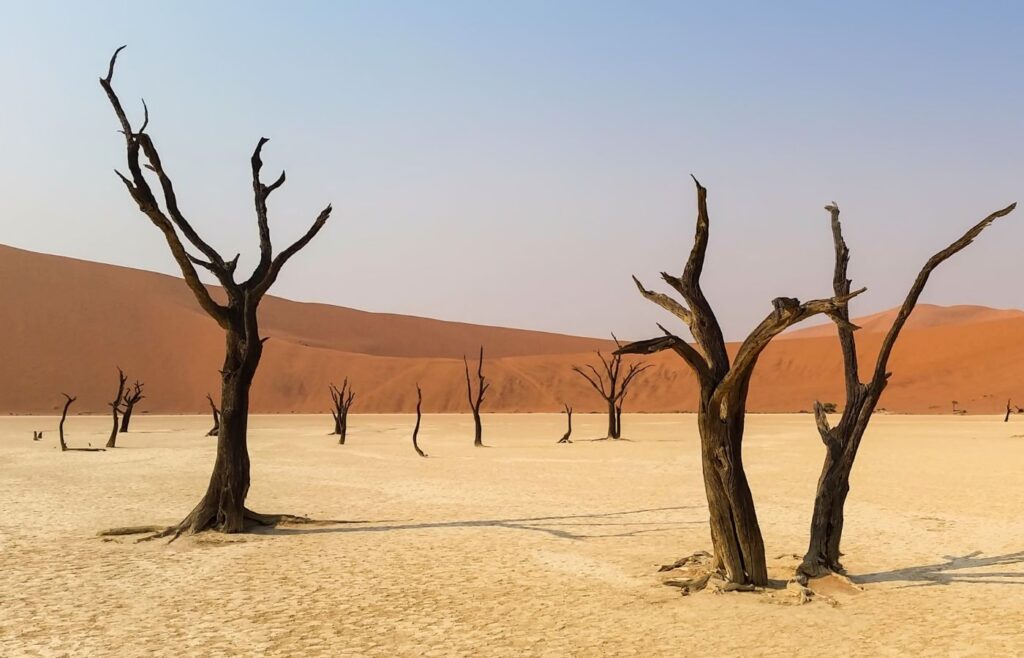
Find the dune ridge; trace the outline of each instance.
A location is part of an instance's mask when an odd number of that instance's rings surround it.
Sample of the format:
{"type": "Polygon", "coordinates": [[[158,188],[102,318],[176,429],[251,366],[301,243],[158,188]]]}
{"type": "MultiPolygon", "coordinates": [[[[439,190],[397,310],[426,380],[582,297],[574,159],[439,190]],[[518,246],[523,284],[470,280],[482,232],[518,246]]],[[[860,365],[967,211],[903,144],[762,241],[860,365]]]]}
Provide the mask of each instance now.
{"type": "MultiPolygon", "coordinates": [[[[80,413],[106,413],[117,365],[147,384],[147,395],[138,413],[205,413],[207,391],[218,394],[222,339],[219,328],[201,312],[183,282],[171,276],[0,246],[0,305],[5,321],[0,324],[0,342],[8,348],[0,381],[0,413],[54,413],[64,391],[80,396],[75,408],[80,413]]],[[[347,376],[359,394],[353,413],[412,412],[417,381],[424,389],[424,410],[431,413],[467,411],[461,356],[487,346],[486,373],[492,383],[484,411],[552,412],[568,401],[581,412],[602,410],[602,402],[569,366],[595,360],[594,351],[612,346],[607,340],[379,313],[268,297],[261,308],[261,332],[270,338],[253,388],[252,409],[260,413],[324,413],[329,407],[327,384],[347,376]]],[[[970,413],[997,413],[1005,407],[1007,397],[1024,399],[1020,375],[1024,361],[1024,311],[919,305],[890,361],[894,376],[881,404],[887,411],[905,413],[951,413],[953,400],[970,413]]],[[[752,379],[749,409],[755,412],[790,412],[810,409],[814,400],[842,400],[842,365],[832,327],[825,325],[794,331],[766,349],[752,379]]],[[[629,412],[695,411],[697,400],[695,380],[680,360],[669,353],[650,358],[655,366],[638,379],[625,404],[629,412]]],[[[861,318],[860,357],[868,369],[894,310],[861,318]]]]}

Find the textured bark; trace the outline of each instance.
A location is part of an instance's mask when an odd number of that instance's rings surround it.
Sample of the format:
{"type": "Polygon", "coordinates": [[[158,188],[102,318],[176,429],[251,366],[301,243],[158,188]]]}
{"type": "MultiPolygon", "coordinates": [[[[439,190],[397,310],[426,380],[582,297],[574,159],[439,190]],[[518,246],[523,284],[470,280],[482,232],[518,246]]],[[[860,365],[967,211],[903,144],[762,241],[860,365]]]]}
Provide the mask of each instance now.
{"type": "Polygon", "coordinates": [[[418,442],[418,435],[421,423],[422,411],[421,413],[422,399],[422,391],[417,383],[417,394],[416,417],[416,421],[412,435],[412,442],[414,449],[419,456],[424,457],[428,456],[424,451],[420,449],[418,442]]]}
{"type": "Polygon", "coordinates": [[[564,404],[565,413],[567,414],[567,432],[559,439],[558,443],[572,443],[571,439],[572,431],[572,418],[573,408],[567,404],[564,404]]]}
{"type": "Polygon", "coordinates": [[[742,459],[742,442],[749,381],[760,354],[773,338],[787,328],[817,314],[834,314],[859,292],[804,303],[792,298],[773,299],[773,310],[745,339],[730,363],[719,322],[701,288],[700,280],[709,236],[709,219],[706,200],[707,190],[696,181],[698,209],[694,244],[680,278],[662,272],[663,280],[684,299],[686,305],[667,295],[649,290],[633,277],[642,296],[670,312],[686,325],[696,340],[696,348],[660,326],[664,336],[620,347],[615,354],[648,354],[669,349],[681,357],[696,374],[700,389],[698,428],[701,440],[703,475],[708,502],[715,568],[736,586],[763,586],[768,584],[764,545],[742,459]]]}
{"type": "MultiPolygon", "coordinates": [[[[623,401],[634,379],[650,366],[637,363],[630,363],[624,375],[621,371],[623,360],[623,355],[617,352],[606,358],[600,350],[596,352],[603,370],[599,371],[595,366],[589,364],[585,366],[587,370],[579,366],[572,366],[573,371],[582,376],[602,398],[607,406],[608,428],[605,439],[621,439],[621,416],[623,401]]],[[[612,337],[618,346],[623,347],[613,333],[612,337]]]]}
{"type": "Polygon", "coordinates": [[[122,414],[120,427],[119,431],[123,433],[129,431],[130,423],[134,409],[138,402],[145,398],[142,392],[144,387],[143,383],[136,380],[133,385],[131,391],[126,390],[122,399],[122,414]]]}
{"type": "Polygon", "coordinates": [[[158,534],[175,536],[210,529],[226,532],[243,531],[249,523],[272,524],[282,520],[301,520],[301,517],[269,516],[255,513],[244,506],[250,483],[250,465],[247,447],[247,427],[250,388],[262,354],[264,339],[259,336],[257,306],[275,281],[286,262],[309,243],[323,227],[331,214],[331,205],[325,207],[302,236],[275,256],[270,236],[267,198],[285,182],[284,172],[269,186],[261,180],[261,150],[268,140],[261,137],[251,157],[252,184],[260,250],[259,260],[250,276],[241,282],[235,278],[238,256],[227,259],[201,238],[180,210],[174,187],[151,137],[145,132],[148,125],[148,110],[143,102],[144,118],[138,131],[133,128],[112,86],[112,78],[120,47],[112,56],[106,75],[100,82],[119,122],[125,141],[129,176],[116,172],[140,210],[161,232],[186,282],[200,306],[225,331],[225,356],[221,371],[221,408],[216,459],[206,492],[192,511],[182,522],[158,534]],[[196,265],[210,272],[224,288],[226,302],[215,301],[199,278],[196,265]],[[143,168],[149,169],[159,183],[163,203],[158,201],[143,168]]]}
{"type": "Polygon", "coordinates": [[[467,394],[474,421],[474,446],[481,447],[484,445],[482,440],[483,432],[480,410],[486,394],[489,384],[483,374],[482,370],[484,349],[481,345],[479,353],[478,367],[476,375],[477,379],[477,385],[475,394],[473,388],[468,363],[464,355],[465,376],[467,389],[467,394]]]}
{"type": "Polygon", "coordinates": [[[116,439],[119,427],[119,420],[118,416],[121,403],[125,393],[125,386],[127,378],[122,370],[118,367],[118,372],[119,384],[117,394],[114,399],[109,405],[111,409],[113,423],[110,435],[105,447],[110,448],[116,447],[116,439]]]}
{"type": "MultiPolygon", "coordinates": [[[[815,419],[826,453],[816,492],[807,551],[797,572],[801,580],[843,570],[840,560],[845,505],[850,489],[850,478],[858,450],[873,413],[888,383],[891,373],[887,370],[889,357],[902,329],[915,307],[932,271],[940,264],[972,243],[976,237],[997,218],[1007,215],[1014,209],[1012,205],[988,216],[947,247],[934,255],[926,262],[909,291],[896,318],[883,340],[871,379],[863,384],[860,379],[856,343],[847,306],[840,309],[831,316],[836,323],[843,356],[846,399],[842,415],[836,427],[830,427],[823,403],[815,402],[815,419]]],[[[836,296],[848,295],[852,283],[847,276],[849,252],[842,233],[839,207],[834,203],[826,207],[830,214],[835,256],[833,287],[836,296]]]]}

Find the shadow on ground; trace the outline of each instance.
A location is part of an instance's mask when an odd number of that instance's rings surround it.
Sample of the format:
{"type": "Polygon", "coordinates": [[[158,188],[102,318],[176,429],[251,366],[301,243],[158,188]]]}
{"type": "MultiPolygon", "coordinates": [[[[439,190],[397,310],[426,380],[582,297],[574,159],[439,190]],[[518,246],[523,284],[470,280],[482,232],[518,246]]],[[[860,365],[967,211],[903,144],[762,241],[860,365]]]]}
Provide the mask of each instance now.
{"type": "Polygon", "coordinates": [[[580,540],[603,538],[628,537],[670,530],[679,526],[707,522],[703,520],[685,521],[661,521],[655,522],[630,520],[629,516],[654,512],[670,512],[697,509],[697,506],[680,506],[590,514],[499,519],[463,520],[414,523],[394,523],[386,525],[369,525],[354,527],[348,524],[341,526],[308,528],[283,526],[261,529],[260,534],[294,535],[336,533],[381,532],[443,528],[460,528],[491,527],[540,532],[563,539],[580,540]],[[587,528],[624,528],[618,532],[586,532],[587,528]]]}
{"type": "Polygon", "coordinates": [[[985,557],[980,550],[961,556],[944,556],[947,562],[896,569],[889,571],[850,576],[853,582],[859,584],[887,582],[909,582],[903,587],[912,587],[969,583],[1024,585],[1024,570],[1010,570],[1005,568],[1024,564],[1024,551],[994,556],[985,557]],[[1004,569],[988,570],[1000,567],[1004,569]]]}

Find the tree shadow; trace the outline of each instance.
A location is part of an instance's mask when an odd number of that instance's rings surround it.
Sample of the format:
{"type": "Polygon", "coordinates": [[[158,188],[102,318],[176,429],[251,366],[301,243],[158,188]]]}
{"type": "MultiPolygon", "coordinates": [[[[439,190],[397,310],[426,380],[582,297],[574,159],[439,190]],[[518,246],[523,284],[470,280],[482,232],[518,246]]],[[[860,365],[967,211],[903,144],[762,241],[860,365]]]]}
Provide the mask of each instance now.
{"type": "Polygon", "coordinates": [[[901,587],[914,587],[944,585],[959,583],[1016,585],[1024,585],[1024,571],[1003,570],[993,571],[970,571],[977,569],[984,569],[994,567],[1008,567],[1024,564],[1024,551],[995,556],[983,557],[980,550],[961,556],[943,556],[947,561],[941,563],[896,569],[889,571],[864,574],[849,577],[857,584],[904,581],[910,583],[901,587]]]}
{"type": "Polygon", "coordinates": [[[668,521],[654,522],[629,520],[628,516],[652,512],[663,512],[696,509],[696,506],[667,507],[589,514],[497,519],[463,520],[415,523],[415,522],[353,527],[350,523],[344,526],[311,528],[279,526],[259,530],[260,534],[285,535],[298,535],[336,533],[383,532],[440,528],[463,528],[490,527],[539,532],[562,539],[577,540],[608,538],[623,538],[669,530],[674,527],[702,523],[706,521],[668,521]],[[624,528],[619,532],[600,532],[593,534],[567,528],[609,528],[614,527],[624,528]],[[579,522],[578,519],[605,519],[605,521],[579,522]]]}

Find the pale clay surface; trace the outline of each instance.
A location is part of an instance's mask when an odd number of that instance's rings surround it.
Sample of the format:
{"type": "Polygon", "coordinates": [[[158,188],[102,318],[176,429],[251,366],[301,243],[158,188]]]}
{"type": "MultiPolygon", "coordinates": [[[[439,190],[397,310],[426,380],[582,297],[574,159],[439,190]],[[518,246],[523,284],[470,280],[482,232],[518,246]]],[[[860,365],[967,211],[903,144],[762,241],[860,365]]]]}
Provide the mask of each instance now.
{"type": "MultiPolygon", "coordinates": [[[[869,430],[853,478],[845,535],[846,567],[863,592],[840,586],[830,591],[839,604],[773,605],[773,596],[746,593],[682,595],[664,584],[656,566],[710,546],[695,424],[693,415],[626,415],[624,442],[585,442],[604,433],[604,417],[577,415],[573,445],[554,444],[564,431],[563,415],[485,415],[485,449],[473,449],[470,416],[425,415],[420,442],[430,459],[413,454],[410,416],[352,415],[348,446],[337,446],[327,416],[255,416],[250,423],[253,482],[248,501],[255,510],[367,522],[356,524],[145,543],[95,537],[106,526],[178,522],[198,500],[209,476],[215,445],[207,417],[137,416],[115,451],[59,453],[54,417],[0,418],[0,656],[351,655],[366,656],[1011,655],[1024,653],[1024,419],[878,416],[869,430]],[[46,429],[43,442],[30,440],[34,429],[46,429]]],[[[786,580],[803,548],[823,450],[810,415],[750,415],[744,457],[766,541],[771,577],[786,580]]],[[[67,422],[70,446],[105,443],[109,417],[74,417],[67,422]]]]}

